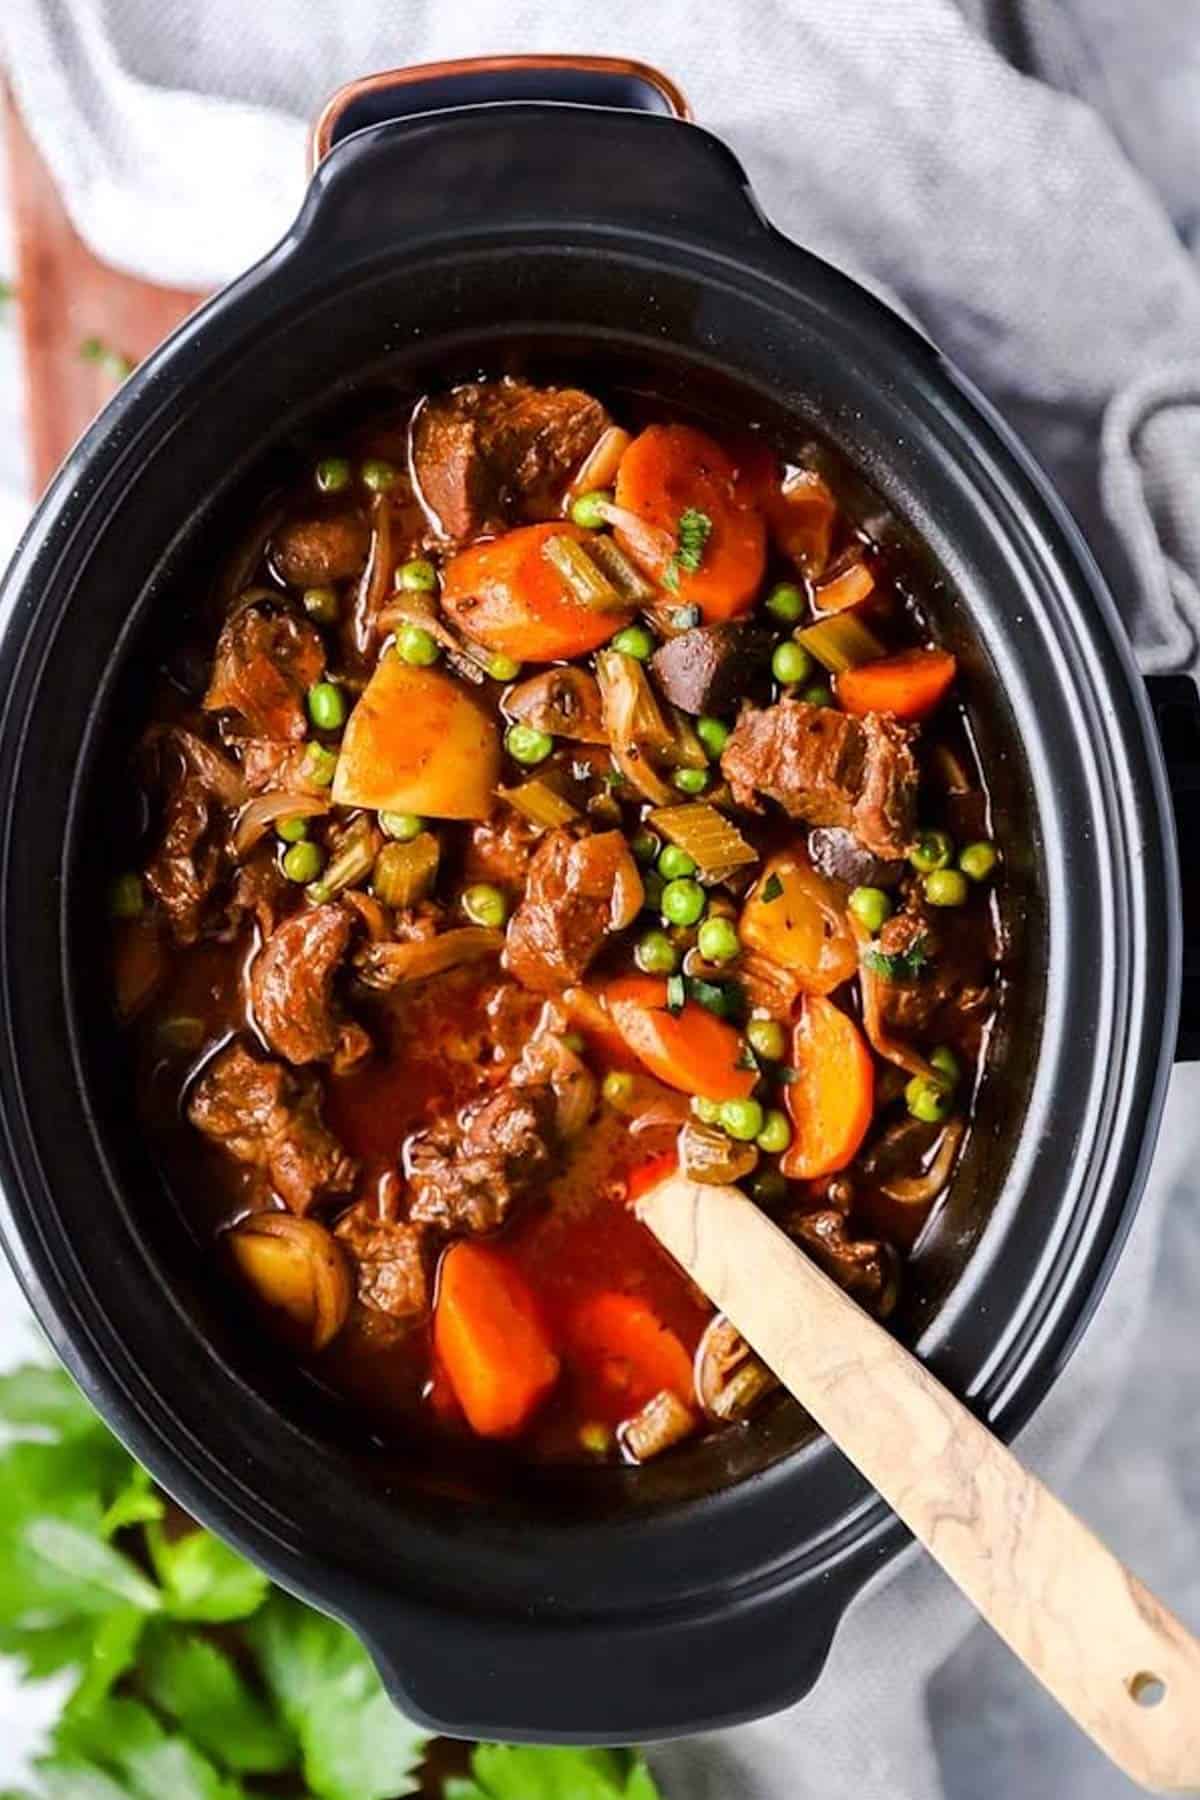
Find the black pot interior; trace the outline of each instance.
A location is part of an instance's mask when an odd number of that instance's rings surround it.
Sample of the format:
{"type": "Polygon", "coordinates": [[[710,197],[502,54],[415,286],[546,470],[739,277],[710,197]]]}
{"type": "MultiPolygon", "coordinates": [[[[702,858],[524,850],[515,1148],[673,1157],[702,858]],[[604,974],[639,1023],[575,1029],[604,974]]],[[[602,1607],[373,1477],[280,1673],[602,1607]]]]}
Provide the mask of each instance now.
{"type": "MultiPolygon", "coordinates": [[[[584,385],[613,401],[649,395],[659,406],[729,426],[756,426],[785,453],[819,446],[852,516],[888,547],[936,634],[960,656],[969,717],[1006,858],[1002,905],[1008,979],[969,1145],[950,1189],[923,1232],[909,1263],[896,1329],[909,1342],[919,1339],[964,1275],[1019,1136],[1038,1048],[1045,993],[1046,938],[1037,823],[1025,751],[1007,695],[972,629],[970,580],[954,581],[921,535],[937,502],[929,492],[917,501],[904,447],[882,444],[846,400],[835,359],[818,353],[789,359],[786,379],[722,367],[727,351],[714,330],[713,299],[685,281],[657,283],[658,331],[581,328],[566,317],[553,327],[497,327],[476,291],[446,270],[447,294],[426,296],[422,311],[456,324],[432,342],[379,351],[374,322],[343,296],[335,356],[317,355],[289,405],[259,409],[253,433],[241,434],[212,411],[222,467],[202,472],[189,450],[174,511],[155,521],[163,537],[185,512],[187,519],[138,595],[119,655],[109,660],[88,734],[89,754],[70,854],[68,952],[84,1077],[130,1227],[183,1317],[235,1383],[291,1423],[325,1468],[336,1459],[391,1506],[436,1512],[453,1495],[470,1512],[558,1522],[657,1512],[740,1482],[795,1454],[811,1441],[812,1428],[795,1402],[776,1400],[751,1426],[706,1439],[640,1469],[532,1469],[496,1451],[429,1450],[379,1438],[359,1415],[296,1368],[244,1315],[209,1249],[194,1239],[136,1122],[130,1064],[114,1040],[104,940],[102,890],[113,863],[111,844],[129,817],[123,801],[129,752],[144,720],[152,672],[185,631],[188,610],[265,495],[366,410],[398,410],[421,391],[485,373],[517,372],[584,385]]],[[[577,273],[573,283],[556,285],[549,305],[547,274],[525,298],[529,313],[565,314],[584,304],[593,317],[615,316],[577,273]]],[[[337,302],[328,302],[289,334],[320,342],[337,302]]]]}

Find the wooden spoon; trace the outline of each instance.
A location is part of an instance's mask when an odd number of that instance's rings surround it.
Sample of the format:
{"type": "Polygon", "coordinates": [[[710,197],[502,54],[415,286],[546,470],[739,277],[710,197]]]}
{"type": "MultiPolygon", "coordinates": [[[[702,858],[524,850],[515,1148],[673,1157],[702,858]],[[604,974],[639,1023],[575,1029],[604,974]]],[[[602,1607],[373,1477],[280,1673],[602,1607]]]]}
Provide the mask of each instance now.
{"type": "Polygon", "coordinates": [[[699,1184],[677,1174],[646,1193],[637,1207],[642,1220],[900,1517],[984,1617],[1111,1760],[1141,1787],[1158,1792],[1200,1792],[1200,1644],[1171,1612],[923,1366],[840,1290],[739,1189],[699,1184]]]}

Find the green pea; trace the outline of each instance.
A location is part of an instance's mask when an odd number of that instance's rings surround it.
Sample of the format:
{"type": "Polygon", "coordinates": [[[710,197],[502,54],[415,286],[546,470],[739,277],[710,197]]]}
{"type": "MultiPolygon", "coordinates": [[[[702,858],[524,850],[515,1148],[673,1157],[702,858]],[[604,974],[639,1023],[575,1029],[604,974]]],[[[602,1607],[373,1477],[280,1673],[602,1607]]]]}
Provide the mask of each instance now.
{"type": "Polygon", "coordinates": [[[541,763],[550,755],[554,747],[552,738],[547,733],[522,723],[513,723],[506,732],[504,742],[508,754],[516,761],[524,765],[531,766],[541,763]]]}
{"type": "Polygon", "coordinates": [[[789,1193],[788,1181],[777,1169],[766,1168],[757,1172],[751,1180],[749,1188],[750,1196],[764,1211],[773,1212],[787,1201],[789,1193]]]}
{"type": "Polygon", "coordinates": [[[777,646],[772,656],[771,669],[775,679],[784,685],[794,686],[806,681],[811,673],[813,665],[812,657],[802,645],[792,640],[786,640],[777,646]]]}
{"type": "Polygon", "coordinates": [[[720,720],[710,716],[701,716],[697,721],[695,729],[698,737],[711,758],[717,759],[723,750],[730,734],[730,728],[720,720]]]}
{"type": "Polygon", "coordinates": [[[602,1096],[605,1102],[616,1109],[621,1110],[632,1102],[635,1090],[635,1078],[630,1072],[613,1070],[606,1075],[602,1084],[602,1096]]]}
{"type": "Polygon", "coordinates": [[[978,882],[986,881],[994,871],[998,858],[996,847],[991,842],[983,840],[966,845],[960,853],[958,859],[958,868],[973,881],[978,882]]]}
{"type": "Polygon", "coordinates": [[[521,663],[510,657],[495,653],[486,665],[486,671],[490,678],[498,682],[505,683],[515,680],[521,670],[521,663]]]}
{"type": "Polygon", "coordinates": [[[721,1111],[721,1102],[700,1096],[694,1096],[690,1103],[690,1109],[695,1117],[703,1123],[711,1126],[719,1123],[721,1111]]]}
{"type": "Polygon", "coordinates": [[[784,1057],[787,1046],[786,1034],[782,1025],[774,1019],[756,1019],[747,1022],[745,1035],[752,1049],[758,1057],[771,1061],[779,1061],[784,1057]]]}
{"type": "Polygon", "coordinates": [[[803,690],[799,697],[803,703],[815,707],[832,707],[834,703],[834,696],[828,683],[818,681],[803,690]]]}
{"type": "Polygon", "coordinates": [[[661,907],[662,897],[665,890],[665,884],[663,878],[656,869],[647,869],[643,877],[643,887],[644,891],[643,910],[657,913],[661,907]]]}
{"type": "Polygon", "coordinates": [[[683,849],[673,844],[666,844],[658,857],[657,868],[665,879],[669,880],[694,875],[697,867],[695,860],[683,849]]]}
{"type": "Polygon", "coordinates": [[[720,964],[731,961],[737,957],[741,950],[741,943],[735,928],[728,918],[718,916],[705,919],[701,925],[697,937],[697,945],[701,955],[707,961],[720,964]]]}
{"type": "Polygon", "coordinates": [[[793,583],[782,582],[775,585],[768,594],[765,601],[765,609],[780,621],[789,624],[794,624],[802,617],[806,604],[805,596],[802,590],[793,583]]]}
{"type": "Polygon", "coordinates": [[[908,859],[912,867],[923,874],[948,868],[953,859],[954,851],[953,841],[944,830],[926,830],[919,834],[908,853],[908,859]]]}
{"type": "Polygon", "coordinates": [[[436,663],[440,655],[440,647],[432,634],[421,626],[409,623],[402,626],[396,636],[396,651],[401,660],[412,666],[429,667],[436,663]]]}
{"type": "Polygon", "coordinates": [[[719,1117],[720,1125],[728,1135],[738,1141],[751,1142],[757,1139],[764,1127],[765,1119],[764,1109],[758,1101],[753,1099],[731,1099],[721,1103],[719,1117]]]}
{"type": "Polygon", "coordinates": [[[671,778],[674,786],[683,793],[694,796],[704,792],[710,782],[709,770],[683,767],[674,771],[671,778]]]}
{"type": "Polygon", "coordinates": [[[637,944],[635,951],[635,962],[644,973],[668,975],[674,973],[679,963],[679,953],[664,930],[655,929],[646,933],[637,944]]]}
{"type": "Polygon", "coordinates": [[[289,880],[299,884],[314,882],[322,869],[324,860],[320,848],[313,842],[305,840],[294,844],[287,850],[282,859],[283,872],[289,880]]]}
{"type": "Polygon", "coordinates": [[[934,1049],[929,1056],[930,1063],[945,1079],[953,1087],[959,1083],[962,1074],[961,1065],[954,1051],[948,1046],[943,1045],[934,1049]]]}
{"type": "Polygon", "coordinates": [[[771,1109],[766,1112],[763,1125],[755,1137],[755,1142],[760,1149],[769,1154],[781,1154],[788,1148],[792,1137],[791,1125],[785,1113],[777,1109],[771,1109]]]}
{"type": "Polygon", "coordinates": [[[308,712],[314,726],[320,730],[333,731],[339,729],[344,725],[347,714],[345,699],[339,687],[332,682],[324,681],[316,684],[308,691],[307,700],[308,712]]]}
{"type": "Polygon", "coordinates": [[[304,816],[280,818],[276,823],[276,833],[283,842],[293,844],[307,839],[310,827],[308,818],[304,816]]]}
{"type": "Polygon", "coordinates": [[[917,1074],[908,1082],[905,1089],[905,1099],[909,1113],[915,1118],[926,1123],[942,1123],[951,1111],[951,1095],[941,1080],[917,1074]]]}
{"type": "Polygon", "coordinates": [[[963,905],[968,898],[969,888],[967,879],[960,871],[946,868],[936,870],[925,876],[923,883],[924,895],[929,904],[939,907],[955,907],[963,905]]]}
{"type": "Polygon", "coordinates": [[[115,878],[109,889],[109,914],[116,919],[131,919],[140,916],[145,907],[145,896],[142,880],[138,872],[128,871],[115,878]]]}
{"type": "Polygon", "coordinates": [[[436,568],[432,562],[423,558],[415,558],[406,561],[396,570],[395,585],[400,589],[411,592],[430,593],[436,589],[438,580],[436,568]]]}
{"type": "Polygon", "coordinates": [[[361,472],[364,484],[373,492],[384,493],[394,486],[399,477],[399,472],[395,466],[387,460],[378,458],[371,458],[364,461],[361,472]]]}
{"type": "Polygon", "coordinates": [[[334,751],[316,741],[308,743],[303,768],[304,776],[315,786],[324,788],[332,785],[337,765],[337,757],[334,751]]]}
{"type": "Polygon", "coordinates": [[[477,883],[467,888],[462,895],[462,908],[467,917],[476,925],[497,928],[505,924],[508,914],[508,906],[504,895],[498,887],[488,883],[477,883]]]}
{"type": "Polygon", "coordinates": [[[851,891],[848,901],[849,909],[864,927],[872,934],[877,932],[893,911],[892,901],[884,890],[870,886],[858,886],[851,891]]]}
{"type": "Polygon", "coordinates": [[[387,836],[395,841],[406,842],[413,840],[424,830],[424,819],[417,815],[384,810],[379,812],[378,817],[380,827],[387,836]]]}
{"type": "Polygon", "coordinates": [[[591,530],[599,529],[606,523],[603,508],[613,502],[613,493],[609,490],[594,490],[578,496],[571,506],[569,515],[573,523],[583,528],[591,530]]]}
{"type": "Polygon", "coordinates": [[[644,865],[653,863],[660,850],[660,841],[655,834],[647,829],[641,829],[631,840],[630,847],[635,860],[644,865]]]}
{"type": "Polygon", "coordinates": [[[612,648],[641,662],[648,661],[655,650],[656,641],[648,629],[640,625],[633,625],[620,630],[612,640],[612,648]]]}
{"type": "Polygon", "coordinates": [[[318,489],[324,493],[334,493],[342,491],[349,485],[351,478],[351,466],[349,460],[343,457],[326,457],[317,462],[315,470],[315,479],[318,489]]]}
{"type": "Polygon", "coordinates": [[[336,622],[339,614],[339,605],[337,592],[334,588],[326,586],[315,586],[304,589],[302,596],[302,603],[308,616],[318,624],[331,625],[336,622]]]}
{"type": "Polygon", "coordinates": [[[661,913],[670,923],[686,927],[696,924],[704,914],[706,902],[704,890],[695,880],[685,878],[668,881],[663,890],[661,901],[661,913]]]}

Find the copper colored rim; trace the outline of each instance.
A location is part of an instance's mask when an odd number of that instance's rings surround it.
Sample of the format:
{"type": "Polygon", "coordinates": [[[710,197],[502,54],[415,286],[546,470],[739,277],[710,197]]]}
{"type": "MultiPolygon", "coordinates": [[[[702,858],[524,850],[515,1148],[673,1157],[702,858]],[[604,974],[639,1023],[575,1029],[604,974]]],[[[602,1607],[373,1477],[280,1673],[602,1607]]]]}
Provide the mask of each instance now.
{"type": "Polygon", "coordinates": [[[510,55],[450,60],[380,72],[351,81],[338,89],[326,102],[310,131],[308,145],[308,164],[310,174],[331,150],[337,125],[348,108],[364,95],[449,75],[501,72],[512,70],[579,70],[637,78],[659,92],[674,117],[684,120],[692,119],[691,107],[679,87],[660,71],[640,61],[612,57],[576,55],[510,55]]]}

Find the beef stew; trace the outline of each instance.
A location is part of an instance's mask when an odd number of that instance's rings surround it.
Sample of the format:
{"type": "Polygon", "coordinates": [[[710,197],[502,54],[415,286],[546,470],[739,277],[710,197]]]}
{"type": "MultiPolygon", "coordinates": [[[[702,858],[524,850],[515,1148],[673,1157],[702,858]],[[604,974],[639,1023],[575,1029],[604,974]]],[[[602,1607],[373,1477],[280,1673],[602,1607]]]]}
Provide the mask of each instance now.
{"type": "Polygon", "coordinates": [[[143,1112],[189,1221],[257,1322],[322,1383],[360,1406],[367,1428],[506,1441],[534,1459],[644,1460],[694,1436],[752,1419],[774,1382],[638,1225],[630,1203],[677,1161],[699,1179],[739,1181],[830,1274],[881,1318],[895,1307],[906,1254],[954,1174],[1000,993],[999,856],[949,653],[931,644],[919,604],[869,531],[849,517],[818,458],[787,460],[753,433],[508,378],[477,381],[364,423],[264,506],[166,670],[135,760],[147,822],[137,857],[112,882],[116,1006],[136,1051],[143,1112]]]}

